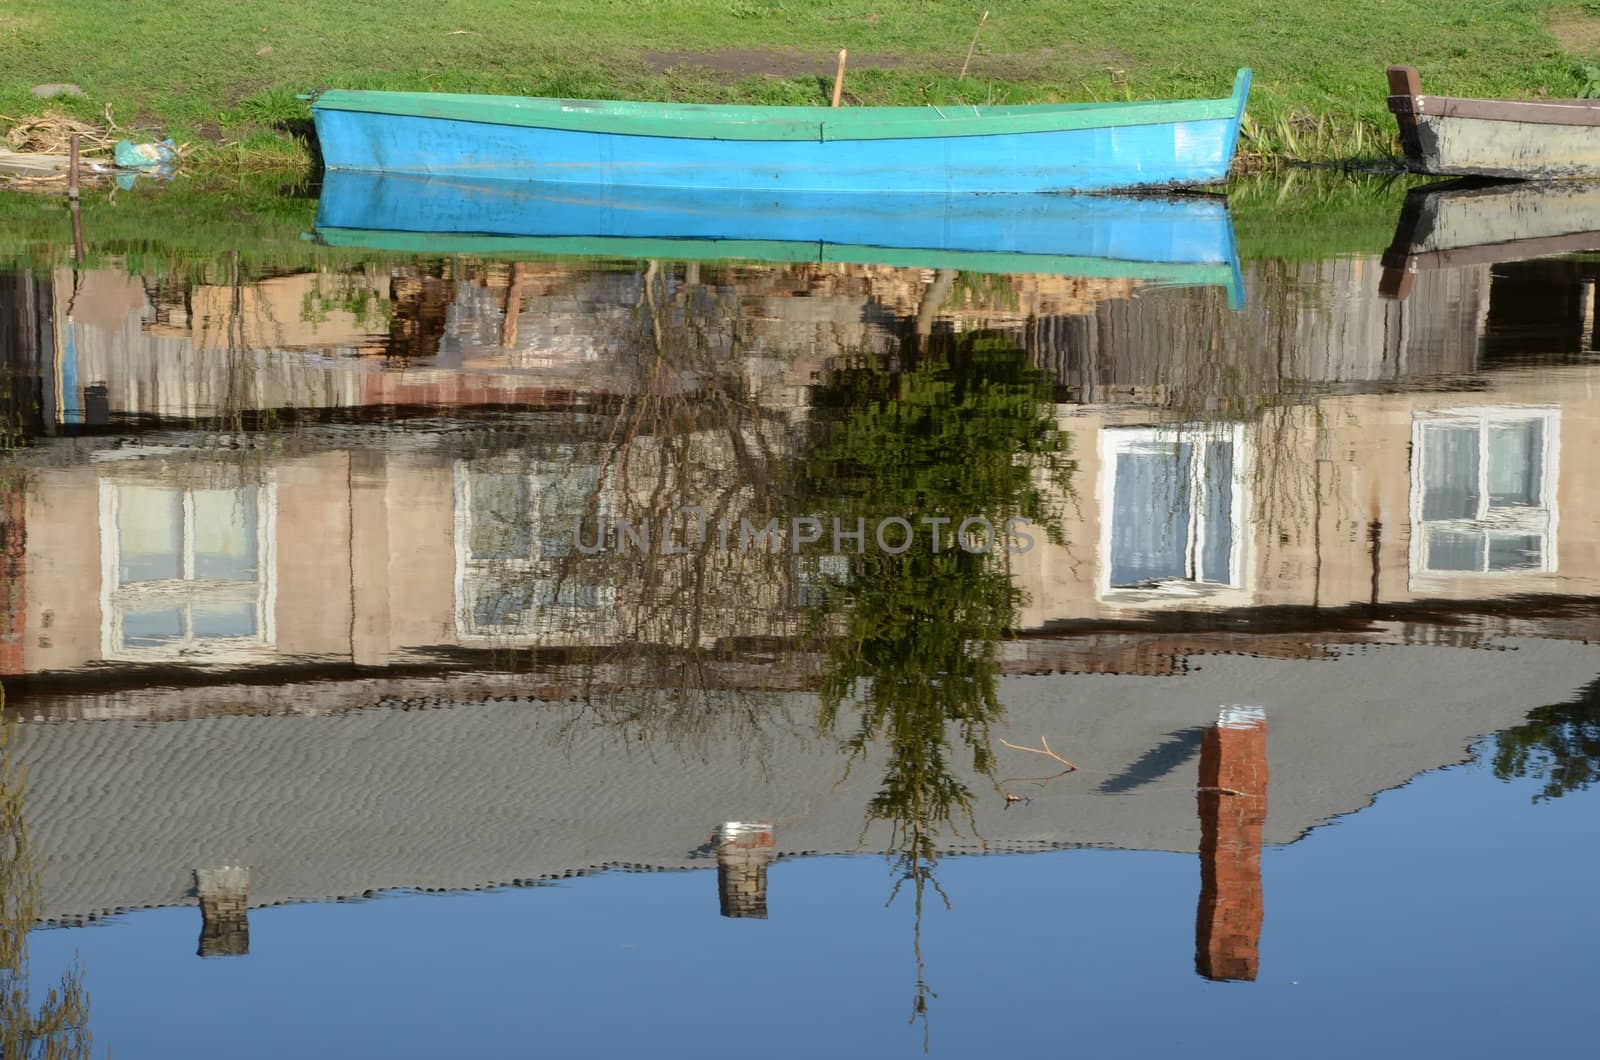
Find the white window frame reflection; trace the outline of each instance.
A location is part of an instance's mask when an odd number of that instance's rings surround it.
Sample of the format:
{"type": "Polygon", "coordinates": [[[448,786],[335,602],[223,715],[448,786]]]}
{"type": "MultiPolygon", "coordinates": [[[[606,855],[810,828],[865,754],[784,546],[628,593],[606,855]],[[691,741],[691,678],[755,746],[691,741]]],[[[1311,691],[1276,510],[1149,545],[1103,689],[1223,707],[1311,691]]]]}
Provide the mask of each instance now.
{"type": "Polygon", "coordinates": [[[1415,414],[1413,421],[1412,448],[1410,571],[1414,589],[1449,579],[1545,574],[1557,571],[1559,513],[1557,490],[1559,475],[1560,409],[1548,407],[1498,406],[1435,410],[1415,414]],[[1433,459],[1428,432],[1452,429],[1476,431],[1476,463],[1472,512],[1443,518],[1428,511],[1429,481],[1433,459]],[[1493,495],[1491,433],[1495,428],[1523,427],[1539,424],[1542,442],[1537,471],[1530,476],[1539,494],[1533,503],[1496,503],[1493,495]],[[1442,567],[1436,550],[1441,534],[1481,539],[1479,560],[1473,568],[1442,567]],[[1497,566],[1493,547],[1497,539],[1503,544],[1518,538],[1537,541],[1538,555],[1521,563],[1497,566]]]}
{"type": "Polygon", "coordinates": [[[1100,467],[1098,496],[1101,515],[1098,585],[1099,597],[1108,602],[1150,606],[1204,598],[1211,602],[1243,602],[1249,591],[1249,471],[1252,460],[1249,431],[1244,423],[1163,427],[1107,427],[1098,432],[1100,467]],[[1118,467],[1121,457],[1135,455],[1169,457],[1172,476],[1182,476],[1178,488],[1186,498],[1188,524],[1183,533],[1181,568],[1174,576],[1145,579],[1136,584],[1120,584],[1114,577],[1117,566],[1118,467]],[[1228,521],[1227,571],[1207,570],[1212,502],[1226,485],[1226,517],[1228,521]],[[1221,441],[1231,443],[1231,463],[1225,481],[1213,481],[1206,471],[1206,444],[1221,441]]]}
{"type": "MultiPolygon", "coordinates": [[[[569,583],[575,598],[567,602],[541,603],[537,598],[538,587],[550,577],[539,543],[547,538],[537,497],[545,490],[558,487],[577,470],[587,468],[598,473],[599,467],[580,463],[577,452],[564,446],[551,457],[537,460],[508,456],[457,460],[454,467],[455,621],[457,637],[464,643],[536,643],[578,634],[594,634],[608,627],[616,597],[614,585],[580,581],[569,583]],[[528,555],[481,558],[473,554],[474,517],[473,479],[476,472],[523,478],[528,492],[528,555]],[[525,620],[517,622],[486,623],[479,620],[478,607],[483,592],[514,578],[535,596],[521,612],[525,620]]],[[[567,516],[558,516],[558,524],[549,531],[571,543],[574,526],[567,516]]],[[[607,520],[612,507],[603,488],[600,497],[600,519],[607,520]]],[[[578,554],[574,543],[569,555],[578,554]]]]}
{"type": "Polygon", "coordinates": [[[101,550],[101,614],[102,654],[107,660],[145,662],[225,663],[250,662],[273,652],[275,644],[276,563],[275,558],[276,488],[270,472],[258,482],[237,487],[221,487],[225,491],[254,490],[255,512],[254,536],[255,564],[253,580],[209,579],[200,577],[196,568],[197,521],[194,493],[204,488],[133,476],[103,476],[99,482],[99,515],[101,550]],[[176,577],[122,582],[121,491],[126,488],[153,489],[180,495],[181,521],[178,531],[179,570],[176,577]],[[179,635],[164,644],[140,647],[126,645],[126,625],[130,614],[158,609],[180,613],[179,635]],[[195,634],[195,611],[208,605],[246,606],[253,619],[254,632],[240,635],[207,636],[195,634]]]}
{"type": "Polygon", "coordinates": [[[832,595],[849,582],[851,575],[851,556],[846,552],[837,553],[826,552],[815,555],[795,555],[791,571],[792,577],[790,598],[791,606],[801,609],[822,606],[832,595]]]}

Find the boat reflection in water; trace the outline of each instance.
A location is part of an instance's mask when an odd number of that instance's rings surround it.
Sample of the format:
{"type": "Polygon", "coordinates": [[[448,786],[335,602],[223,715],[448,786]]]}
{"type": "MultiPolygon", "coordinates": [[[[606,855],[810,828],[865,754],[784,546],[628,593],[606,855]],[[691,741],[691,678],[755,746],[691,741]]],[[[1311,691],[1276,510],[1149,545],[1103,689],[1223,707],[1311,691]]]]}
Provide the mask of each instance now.
{"type": "Polygon", "coordinates": [[[1497,264],[1600,250],[1600,181],[1493,184],[1469,181],[1454,181],[1419,187],[1407,195],[1391,246],[1384,256],[1383,293],[1401,299],[1409,294],[1416,272],[1497,264]]]}
{"type": "Polygon", "coordinates": [[[331,170],[325,177],[317,215],[317,237],[328,245],[421,253],[561,254],[597,257],[864,264],[988,273],[1046,273],[1176,284],[1226,286],[1234,303],[1242,297],[1234,239],[1225,199],[1199,196],[885,194],[620,187],[372,174],[331,170]]]}

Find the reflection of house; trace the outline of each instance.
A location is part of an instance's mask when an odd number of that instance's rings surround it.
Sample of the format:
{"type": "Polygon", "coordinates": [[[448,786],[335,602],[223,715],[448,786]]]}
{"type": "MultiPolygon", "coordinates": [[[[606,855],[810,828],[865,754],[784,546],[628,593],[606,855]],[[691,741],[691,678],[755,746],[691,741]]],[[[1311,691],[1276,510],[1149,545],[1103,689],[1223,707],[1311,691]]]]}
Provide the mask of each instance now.
{"type": "MultiPolygon", "coordinates": [[[[783,418],[760,436],[703,422],[677,434],[612,441],[615,421],[602,416],[546,413],[526,416],[515,429],[436,424],[430,432],[355,430],[237,436],[240,449],[198,445],[185,433],[146,437],[144,445],[42,446],[24,488],[5,493],[1,530],[18,577],[6,581],[7,672],[61,671],[100,661],[210,663],[322,660],[385,666],[446,646],[662,644],[793,633],[798,605],[817,596],[823,564],[708,544],[693,556],[662,556],[662,521],[680,503],[725,498],[732,513],[752,511],[770,462],[753,471],[745,452],[784,453],[783,418]],[[657,534],[649,561],[613,546],[598,556],[576,554],[578,531],[613,512],[654,518],[657,534]]],[[[1078,468],[1062,509],[1064,544],[1038,543],[1009,562],[1027,598],[1020,629],[1193,608],[1317,607],[1485,600],[1520,594],[1573,595],[1600,591],[1600,500],[1567,454],[1590,451],[1600,439],[1600,402],[1589,382],[1597,369],[1575,367],[1490,376],[1487,391],[1327,395],[1306,406],[1267,410],[1247,424],[1166,427],[1139,408],[1062,407],[1078,468]]]]}
{"type": "Polygon", "coordinates": [[[1489,306],[1485,315],[1482,354],[1484,363],[1493,365],[1522,363],[1532,354],[1546,357],[1600,354],[1600,330],[1596,327],[1597,282],[1600,278],[1600,265],[1590,256],[1557,258],[1496,264],[1491,271],[1489,306]]]}
{"type": "Polygon", "coordinates": [[[21,576],[7,581],[3,598],[11,640],[0,660],[6,673],[65,671],[104,661],[224,666],[321,662],[387,666],[448,648],[514,645],[697,644],[734,636],[791,633],[795,626],[788,557],[717,549],[714,541],[691,553],[663,555],[659,537],[648,560],[613,548],[595,556],[577,554],[580,523],[623,503],[659,521],[662,512],[644,507],[663,476],[672,476],[687,497],[729,496],[736,506],[754,495],[733,475],[735,440],[715,429],[629,441],[626,485],[615,449],[582,434],[611,430],[608,422],[533,416],[509,439],[465,425],[421,439],[369,430],[358,436],[375,448],[345,447],[273,454],[269,436],[251,436],[240,450],[190,447],[184,435],[168,436],[173,443],[81,450],[77,461],[31,468],[27,488],[3,496],[0,525],[21,576]],[[539,433],[565,435],[561,441],[537,442],[539,433]]]}
{"type": "Polygon", "coordinates": [[[1244,310],[1231,311],[1221,290],[1152,290],[1131,299],[1106,299],[1086,313],[1031,318],[1017,334],[1035,362],[1048,370],[1074,400],[1174,402],[1209,410],[1235,409],[1251,396],[1282,394],[1297,398],[1314,387],[1331,383],[1379,385],[1466,373],[1535,356],[1579,361],[1600,352],[1594,319],[1596,264],[1573,258],[1473,266],[1415,273],[1413,293],[1402,302],[1379,298],[1380,262],[1372,257],[1342,257],[1312,262],[1246,261],[1244,310]]]}
{"type": "MultiPolygon", "coordinates": [[[[706,902],[716,891],[735,910],[756,911],[784,879],[770,867],[800,854],[883,850],[890,837],[881,825],[862,835],[864,810],[880,789],[883,762],[877,751],[849,766],[834,736],[813,733],[816,700],[808,694],[752,696],[759,740],[693,698],[690,714],[717,717],[701,731],[627,739],[582,711],[499,691],[502,700],[468,705],[437,701],[434,681],[387,705],[320,716],[197,717],[184,720],[24,721],[14,734],[13,755],[28,774],[29,831],[41,857],[43,916],[58,921],[130,907],[193,904],[196,867],[249,866],[248,906],[355,895],[382,888],[463,888],[560,877],[608,867],[706,869],[706,902]],[[776,828],[721,832],[707,851],[708,821],[781,821],[776,828]],[[724,838],[737,844],[720,859],[714,845],[724,838]]],[[[1600,647],[1574,642],[1515,638],[1488,650],[1399,646],[1335,651],[1325,659],[1265,659],[1223,653],[1175,676],[1020,676],[999,682],[1005,715],[994,737],[1035,744],[1041,732],[1082,768],[1030,791],[1032,802],[1009,809],[991,784],[963,771],[958,775],[977,795],[974,826],[936,840],[947,852],[1020,851],[1082,846],[1196,852],[1215,836],[1215,953],[1245,955],[1250,934],[1254,845],[1291,843],[1320,822],[1363,808],[1376,793],[1463,757],[1477,735],[1518,723],[1532,708],[1570,700],[1600,675],[1600,647]],[[1265,819],[1234,795],[1195,811],[1196,768],[1233,791],[1266,781],[1272,813],[1265,819]],[[1216,730],[1219,703],[1261,703],[1272,723],[1271,741],[1246,729],[1216,730]]],[[[997,776],[1037,776],[1035,757],[994,743],[997,776]]],[[[167,687],[161,698],[182,701],[189,690],[167,687]]]]}
{"type": "MultiPolygon", "coordinates": [[[[1100,596],[1131,600],[1151,599],[1170,594],[1189,597],[1222,593],[1244,587],[1245,514],[1248,509],[1248,454],[1243,427],[1233,426],[1177,430],[1113,428],[1100,431],[1100,458],[1104,479],[1097,490],[1106,514],[1101,521],[1100,596]]],[[[1227,594],[1212,601],[1225,602],[1227,594]]]]}
{"type": "Polygon", "coordinates": [[[0,330],[26,340],[0,345],[39,389],[36,405],[50,423],[98,423],[118,414],[209,415],[221,410],[547,402],[557,393],[628,393],[634,368],[660,343],[695,346],[714,358],[741,357],[768,404],[794,405],[797,387],[834,356],[889,351],[912,331],[994,329],[1010,336],[1076,400],[1171,402],[1215,410],[1236,409],[1247,393],[1302,393],[1308,384],[1393,382],[1467,372],[1529,351],[1576,357],[1595,348],[1593,265],[1568,259],[1419,273],[1415,294],[1401,303],[1379,297],[1376,259],[1351,257],[1304,263],[1247,262],[1247,307],[1232,312],[1220,288],[1142,290],[1130,282],[1063,276],[944,276],[921,270],[848,265],[597,267],[591,263],[447,263],[345,273],[313,272],[231,284],[154,283],[104,269],[50,278],[11,277],[10,313],[0,330]]]}
{"type": "Polygon", "coordinates": [[[1403,303],[1378,298],[1381,266],[1375,257],[1344,257],[1311,262],[1253,261],[1245,266],[1246,300],[1242,311],[1230,310],[1222,290],[1156,290],[1133,299],[1104,302],[1091,314],[1037,323],[1027,338],[1030,352],[1074,398],[1091,401],[1184,399],[1197,406],[1227,409],[1249,393],[1266,394],[1302,389],[1312,383],[1388,382],[1472,371],[1477,367],[1483,313],[1489,302],[1488,267],[1430,273],[1416,277],[1427,288],[1403,303]]]}
{"type": "Polygon", "coordinates": [[[1484,599],[1520,594],[1600,594],[1600,501],[1583,467],[1561,457],[1600,446],[1600,398],[1594,397],[1595,368],[1571,367],[1482,377],[1489,386],[1465,392],[1436,391],[1324,395],[1299,406],[1266,409],[1242,423],[1169,425],[1148,410],[1062,405],[1059,423],[1073,437],[1077,495],[1063,505],[1065,544],[1042,543],[1011,563],[1029,597],[1021,626],[1129,616],[1132,612],[1195,606],[1318,607],[1484,599]]]}
{"type": "Polygon", "coordinates": [[[338,358],[351,357],[371,345],[370,322],[353,310],[324,305],[362,294],[376,298],[366,277],[312,273],[281,277],[235,286],[194,285],[180,305],[151,300],[139,278],[108,270],[86,271],[76,287],[68,270],[54,275],[52,310],[55,420],[60,423],[103,422],[109,414],[157,414],[178,418],[260,409],[337,407],[357,403],[360,376],[338,369],[338,358]]]}
{"type": "Polygon", "coordinates": [[[576,556],[576,531],[591,499],[600,495],[600,467],[595,453],[583,460],[569,447],[546,459],[530,460],[518,454],[455,463],[456,631],[463,641],[535,638],[568,629],[602,636],[603,608],[615,604],[615,591],[591,570],[580,571],[568,562],[576,556]]]}
{"type": "Polygon", "coordinates": [[[1557,564],[1558,482],[1561,413],[1557,408],[1501,407],[1497,408],[1458,408],[1418,415],[1413,426],[1412,533],[1411,569],[1414,583],[1424,583],[1430,575],[1470,573],[1552,572],[1557,564]]]}
{"type": "Polygon", "coordinates": [[[219,488],[215,484],[181,485],[169,481],[106,477],[100,480],[102,651],[105,659],[145,661],[220,657],[239,662],[250,649],[270,648],[274,642],[275,492],[269,475],[261,483],[219,488]]]}

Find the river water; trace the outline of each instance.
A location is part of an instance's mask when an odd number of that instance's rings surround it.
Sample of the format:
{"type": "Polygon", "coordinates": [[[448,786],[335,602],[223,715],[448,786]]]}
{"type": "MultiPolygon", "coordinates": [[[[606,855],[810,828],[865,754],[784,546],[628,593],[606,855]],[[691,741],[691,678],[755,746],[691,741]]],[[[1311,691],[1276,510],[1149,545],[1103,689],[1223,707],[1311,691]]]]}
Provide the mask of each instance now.
{"type": "Polygon", "coordinates": [[[1342,207],[1341,223],[1394,234],[1390,250],[1300,246],[1320,216],[1299,197],[1231,223],[1220,201],[1113,218],[1105,247],[1039,262],[846,248],[605,244],[575,257],[526,240],[382,233],[311,223],[299,247],[256,230],[218,248],[179,230],[130,236],[106,213],[87,215],[81,256],[65,228],[25,231],[1,273],[0,662],[8,749],[0,773],[0,986],[18,986],[0,1031],[8,1047],[133,1056],[988,1056],[1051,1049],[1105,1056],[1498,1055],[1582,1050],[1593,942],[1600,734],[1600,356],[1596,194],[1468,190],[1445,199],[1398,190],[1342,207]],[[1168,259],[1130,261],[1116,236],[1141,223],[1169,226],[1168,259]]]}

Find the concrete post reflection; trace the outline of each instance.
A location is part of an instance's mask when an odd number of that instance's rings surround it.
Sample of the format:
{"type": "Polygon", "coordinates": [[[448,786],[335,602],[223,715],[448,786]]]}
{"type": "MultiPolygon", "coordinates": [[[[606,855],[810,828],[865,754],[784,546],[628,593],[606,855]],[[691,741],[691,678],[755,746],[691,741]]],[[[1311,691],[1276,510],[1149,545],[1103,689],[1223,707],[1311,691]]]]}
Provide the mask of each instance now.
{"type": "Polygon", "coordinates": [[[1200,850],[1202,881],[1196,921],[1196,971],[1212,980],[1255,980],[1259,968],[1258,946],[1263,917],[1263,893],[1259,858],[1267,809],[1268,763],[1266,753],[1267,722],[1261,707],[1223,707],[1216,724],[1206,732],[1202,744],[1199,772],[1198,805],[1202,833],[1200,850]]]}

